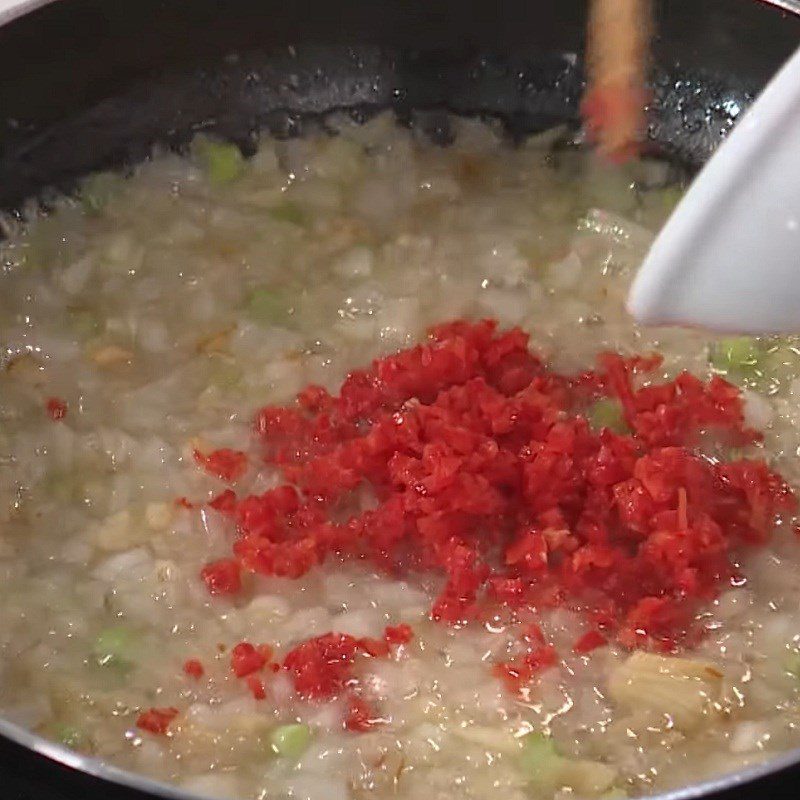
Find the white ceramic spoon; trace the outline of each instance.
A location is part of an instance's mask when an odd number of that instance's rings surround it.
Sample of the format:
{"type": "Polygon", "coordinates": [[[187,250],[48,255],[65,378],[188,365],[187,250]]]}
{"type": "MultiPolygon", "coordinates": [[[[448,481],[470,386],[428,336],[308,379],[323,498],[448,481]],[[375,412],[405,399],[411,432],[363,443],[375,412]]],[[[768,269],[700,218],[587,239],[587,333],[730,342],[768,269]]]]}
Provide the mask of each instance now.
{"type": "Polygon", "coordinates": [[[628,309],[637,321],[646,324],[677,324],[703,327],[721,332],[762,333],[800,332],[800,53],[799,49],[759,96],[694,181],[650,249],[628,296],[628,309]]]}
{"type": "Polygon", "coordinates": [[[40,7],[56,1],[54,0],[0,0],[0,25],[3,25],[40,7]]]}

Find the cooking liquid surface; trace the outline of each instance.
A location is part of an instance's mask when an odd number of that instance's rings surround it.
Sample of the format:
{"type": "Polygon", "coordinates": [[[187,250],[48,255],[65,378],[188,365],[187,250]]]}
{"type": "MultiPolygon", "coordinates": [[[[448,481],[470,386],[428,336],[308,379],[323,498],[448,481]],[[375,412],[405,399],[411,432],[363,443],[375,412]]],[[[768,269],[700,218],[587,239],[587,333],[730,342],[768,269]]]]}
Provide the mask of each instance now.
{"type": "MultiPolygon", "coordinates": [[[[0,708],[4,716],[110,763],[219,797],[339,799],[637,796],[751,765],[799,744],[799,542],[789,518],[777,526],[769,546],[737,555],[743,577],[702,610],[703,636],[692,650],[645,662],[613,641],[581,656],[571,648],[588,629],[584,616],[561,608],[536,610],[536,622],[559,656],[556,665],[537,674],[522,697],[509,691],[491,669],[519,648],[520,626],[503,618],[452,627],[428,618],[443,578],[413,571],[392,579],[368,564],[332,558],[297,579],[248,575],[240,593],[213,596],[200,576],[204,564],[229,557],[235,529],[229,517],[206,504],[228,486],[201,466],[194,455],[224,448],[245,453],[247,469],[234,485],[240,495],[261,493],[281,483],[277,469],[263,464],[251,421],[262,405],[288,404],[309,383],[336,391],[349,371],[422,340],[429,326],[457,318],[496,318],[504,329],[519,324],[549,367],[571,374],[593,367],[598,351],[664,354],[654,382],[686,370],[705,380],[716,371],[744,389],[747,423],[764,432],[764,441],[739,454],[765,459],[795,487],[800,481],[800,352],[792,340],[714,340],[694,331],[637,329],[622,310],[628,284],[646,249],[680,194],[664,164],[644,162],[611,172],[577,149],[551,150],[549,134],[512,149],[489,124],[458,119],[455,144],[441,149],[383,115],[360,127],[340,118],[327,122],[339,132],[282,142],[263,139],[256,157],[245,162],[229,149],[198,140],[190,158],[159,154],[125,180],[109,174],[88,179],[78,199],[62,199],[51,214],[10,228],[3,247],[0,340],[0,708]],[[278,659],[301,641],[330,632],[374,638],[402,623],[414,632],[383,658],[358,658],[352,672],[381,720],[362,732],[345,729],[346,698],[317,702],[299,698],[286,671],[263,675],[264,699],[231,670],[231,649],[240,641],[269,644],[278,659]],[[176,708],[159,735],[159,718],[142,727],[143,712],[176,708]]],[[[701,447],[708,458],[732,457],[711,434],[701,447]]]]}

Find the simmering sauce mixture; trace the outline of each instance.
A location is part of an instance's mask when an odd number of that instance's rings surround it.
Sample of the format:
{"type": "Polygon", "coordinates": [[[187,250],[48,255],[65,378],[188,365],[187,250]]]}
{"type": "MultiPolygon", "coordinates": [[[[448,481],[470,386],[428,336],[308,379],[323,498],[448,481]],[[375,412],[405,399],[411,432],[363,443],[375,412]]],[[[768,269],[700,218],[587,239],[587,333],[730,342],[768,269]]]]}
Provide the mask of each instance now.
{"type": "Polygon", "coordinates": [[[512,146],[495,124],[454,118],[455,141],[445,148],[383,114],[364,124],[333,116],[315,133],[283,142],[264,137],[252,159],[231,146],[199,137],[185,156],[159,153],[128,176],[96,174],[49,210],[3,221],[0,317],[0,715],[89,756],[210,796],[278,800],[634,798],[758,763],[800,744],[800,549],[793,487],[800,487],[800,349],[793,339],[717,339],[696,331],[637,328],[623,311],[626,289],[650,242],[682,192],[671,166],[653,160],[606,168],[555,130],[512,146]]]}

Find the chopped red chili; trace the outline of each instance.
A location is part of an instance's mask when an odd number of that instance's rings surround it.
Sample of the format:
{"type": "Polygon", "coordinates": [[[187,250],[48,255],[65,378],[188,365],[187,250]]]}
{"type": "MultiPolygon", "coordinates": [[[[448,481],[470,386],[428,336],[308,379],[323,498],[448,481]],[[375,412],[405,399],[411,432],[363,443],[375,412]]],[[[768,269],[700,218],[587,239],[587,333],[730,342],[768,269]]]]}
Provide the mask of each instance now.
{"type": "Polygon", "coordinates": [[[241,588],[241,565],[234,559],[220,559],[205,566],[201,572],[201,577],[212,594],[236,594],[241,588]]]}
{"type": "Polygon", "coordinates": [[[548,644],[538,644],[528,649],[524,656],[509,662],[502,662],[495,665],[493,670],[496,677],[500,677],[511,692],[518,693],[538,673],[555,666],[558,662],[558,654],[554,647],[548,644]]]}
{"type": "Polygon", "coordinates": [[[355,696],[350,696],[347,712],[345,717],[344,726],[347,730],[354,732],[366,732],[370,730],[380,723],[380,718],[372,708],[369,703],[362,698],[355,696]]]}
{"type": "Polygon", "coordinates": [[[578,639],[573,646],[573,651],[577,654],[585,654],[594,650],[607,644],[606,638],[598,631],[593,630],[587,632],[578,639]]]}
{"type": "Polygon", "coordinates": [[[537,623],[534,622],[527,625],[523,634],[523,638],[525,641],[534,643],[538,645],[544,645],[546,641],[544,634],[541,628],[537,623]]]}
{"type": "Polygon", "coordinates": [[[245,681],[251,693],[256,700],[262,700],[266,698],[266,693],[263,681],[255,674],[246,675],[245,681]]]}
{"type": "Polygon", "coordinates": [[[392,646],[407,643],[413,638],[413,630],[406,624],[386,627],[383,639],[366,637],[358,639],[350,635],[333,632],[306,640],[295,646],[284,658],[283,667],[291,673],[295,690],[300,696],[315,700],[331,699],[358,682],[353,674],[353,667],[359,654],[374,658],[389,656],[392,646]]]}
{"type": "Polygon", "coordinates": [[[259,654],[264,659],[265,663],[271,661],[273,654],[273,649],[270,645],[266,644],[261,644],[256,646],[256,649],[259,654]]]}
{"type": "Polygon", "coordinates": [[[312,699],[330,699],[340,693],[351,679],[351,669],[360,648],[359,640],[347,634],[328,633],[302,642],[293,648],[285,657],[283,663],[284,668],[291,673],[295,690],[299,695],[312,699]]]}
{"type": "Polygon", "coordinates": [[[189,659],[184,663],[183,668],[184,673],[192,678],[199,679],[204,675],[205,670],[201,662],[196,659],[189,659]]]}
{"type": "Polygon", "coordinates": [[[67,413],[68,407],[66,402],[60,398],[52,397],[46,401],[46,409],[48,414],[53,421],[59,421],[64,419],[67,413]]]}
{"type": "Polygon", "coordinates": [[[226,482],[233,483],[243,476],[247,469],[247,456],[243,452],[222,447],[206,455],[195,449],[193,453],[195,461],[210,474],[226,482]]]}
{"type": "Polygon", "coordinates": [[[231,654],[231,669],[237,677],[245,677],[262,669],[268,660],[258,649],[248,642],[241,642],[234,647],[231,654]]]}
{"type": "Polygon", "coordinates": [[[143,730],[159,735],[163,735],[167,733],[169,726],[172,721],[179,713],[178,709],[171,707],[166,708],[152,708],[140,714],[136,721],[136,726],[143,730]]]}
{"type": "Polygon", "coordinates": [[[389,642],[385,639],[381,639],[365,637],[358,640],[359,647],[368,655],[372,657],[382,657],[387,656],[390,652],[389,642]]]}
{"type": "Polygon", "coordinates": [[[235,512],[237,497],[235,493],[231,489],[227,489],[209,501],[208,505],[221,513],[231,515],[235,512]]]}
{"type": "MultiPolygon", "coordinates": [[[[430,614],[448,624],[469,621],[502,604],[514,610],[560,605],[582,608],[588,619],[626,646],[670,649],[691,634],[697,606],[713,598],[736,572],[731,550],[765,542],[779,514],[795,510],[796,500],[783,479],[758,459],[719,463],[704,458],[696,448],[709,432],[728,445],[741,446],[761,437],[745,425],[740,390],[716,376],[705,382],[685,372],[662,384],[643,380],[661,363],[658,356],[624,358],[611,352],[599,356],[596,369],[572,377],[549,370],[529,349],[527,335],[517,328],[499,333],[495,322],[457,322],[435,327],[425,343],[378,360],[348,376],[336,397],[315,386],[302,391],[293,407],[266,407],[257,413],[255,426],[267,464],[281,471],[286,485],[238,500],[228,499],[238,530],[231,562],[250,572],[296,578],[333,555],[371,560],[378,568],[413,568],[442,574],[447,581],[430,614]],[[604,397],[619,401],[629,434],[592,430],[585,417],[591,404],[604,397]],[[377,506],[342,520],[342,508],[364,487],[378,499],[377,506]]],[[[357,650],[379,652],[381,646],[334,633],[299,645],[284,661],[300,693],[313,698],[342,690],[357,650]]],[[[554,650],[534,636],[524,660],[498,669],[524,677],[557,662],[554,650]]],[[[204,574],[211,591],[224,591],[204,574]]]]}
{"type": "Polygon", "coordinates": [[[404,622],[396,626],[387,626],[384,634],[386,642],[391,645],[399,645],[409,643],[413,637],[413,632],[410,626],[404,622]]]}

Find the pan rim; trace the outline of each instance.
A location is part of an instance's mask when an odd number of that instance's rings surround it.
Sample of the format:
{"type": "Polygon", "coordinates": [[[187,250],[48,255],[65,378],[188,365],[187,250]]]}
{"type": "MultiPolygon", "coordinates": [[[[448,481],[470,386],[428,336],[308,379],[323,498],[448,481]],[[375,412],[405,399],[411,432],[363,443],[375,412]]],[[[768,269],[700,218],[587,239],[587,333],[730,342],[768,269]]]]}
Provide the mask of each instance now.
{"type": "MultiPolygon", "coordinates": [[[[10,721],[0,717],[0,736],[22,747],[46,758],[62,766],[104,781],[142,792],[149,796],[175,800],[214,800],[209,795],[192,791],[112,765],[97,757],[84,755],[10,721]]],[[[685,786],[651,795],[636,795],[647,800],[693,800],[738,788],[797,766],[800,762],[800,747],[779,754],[764,763],[727,773],[685,786]]]]}
{"type": "Polygon", "coordinates": [[[762,0],[760,1],[786,12],[800,15],[800,0],[762,0]]]}
{"type": "Polygon", "coordinates": [[[46,5],[56,2],[58,0],[0,0],[0,27],[18,18],[26,15],[46,5]]]}

